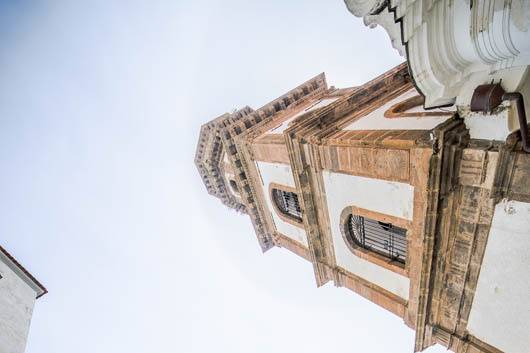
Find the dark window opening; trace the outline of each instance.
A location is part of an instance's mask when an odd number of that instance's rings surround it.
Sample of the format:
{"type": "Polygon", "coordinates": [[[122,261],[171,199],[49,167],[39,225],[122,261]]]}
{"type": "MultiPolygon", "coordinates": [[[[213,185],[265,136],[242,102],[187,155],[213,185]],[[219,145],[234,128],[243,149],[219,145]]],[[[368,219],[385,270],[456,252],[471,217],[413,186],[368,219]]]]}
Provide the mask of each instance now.
{"type": "Polygon", "coordinates": [[[351,241],[357,246],[381,255],[391,260],[405,263],[407,252],[406,229],[395,226],[390,223],[381,222],[357,215],[350,215],[347,222],[348,238],[351,241]]]}
{"type": "Polygon", "coordinates": [[[302,222],[302,214],[297,194],[295,193],[276,189],[272,189],[273,202],[274,202],[281,213],[296,220],[296,221],[302,222]]]}
{"type": "Polygon", "coordinates": [[[237,184],[234,180],[230,179],[232,180],[229,180],[229,183],[231,187],[235,192],[239,192],[239,190],[237,184]]]}

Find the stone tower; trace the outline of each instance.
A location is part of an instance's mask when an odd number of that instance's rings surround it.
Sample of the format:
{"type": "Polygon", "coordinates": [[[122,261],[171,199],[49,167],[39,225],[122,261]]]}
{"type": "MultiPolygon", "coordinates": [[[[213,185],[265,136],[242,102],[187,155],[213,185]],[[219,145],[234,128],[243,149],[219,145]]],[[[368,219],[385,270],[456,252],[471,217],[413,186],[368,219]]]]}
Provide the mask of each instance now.
{"type": "MultiPolygon", "coordinates": [[[[202,126],[195,161],[208,192],[228,206],[249,215],[261,247],[264,252],[274,246],[283,247],[312,263],[317,287],[329,282],[347,288],[402,318],[405,324],[416,331],[415,351],[420,351],[437,342],[456,352],[497,352],[522,347],[524,352],[525,334],[515,322],[508,322],[504,330],[511,330],[509,342],[500,334],[496,336],[482,321],[493,312],[503,310],[506,301],[530,291],[527,283],[508,288],[504,275],[496,269],[507,261],[501,256],[512,256],[517,265],[508,266],[530,282],[525,263],[524,251],[530,252],[529,232],[530,226],[530,158],[523,152],[517,134],[511,134],[505,142],[471,138],[465,122],[450,108],[423,110],[424,100],[414,87],[406,64],[402,64],[361,86],[343,89],[329,88],[322,73],[255,111],[246,107],[234,113],[227,113],[202,126]],[[504,295],[491,295],[491,285],[504,295]],[[508,235],[519,244],[503,242],[508,235]]],[[[508,114],[515,108],[508,103],[504,107],[508,114]]]]}

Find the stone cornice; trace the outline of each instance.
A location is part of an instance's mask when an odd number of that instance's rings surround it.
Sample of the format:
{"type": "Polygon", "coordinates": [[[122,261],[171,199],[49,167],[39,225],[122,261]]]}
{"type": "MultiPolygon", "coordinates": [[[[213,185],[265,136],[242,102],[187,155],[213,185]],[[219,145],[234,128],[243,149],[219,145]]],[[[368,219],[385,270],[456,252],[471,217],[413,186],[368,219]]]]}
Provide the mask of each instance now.
{"type": "Polygon", "coordinates": [[[412,88],[412,84],[408,72],[407,64],[403,63],[399,65],[361,86],[357,87],[349,93],[338,99],[334,102],[323,108],[309,113],[304,120],[299,119],[288,128],[285,133],[289,134],[293,134],[312,143],[319,144],[325,138],[337,131],[341,129],[347,124],[352,122],[355,118],[364,116],[371,111],[376,109],[391,99],[399,95],[412,88]]]}

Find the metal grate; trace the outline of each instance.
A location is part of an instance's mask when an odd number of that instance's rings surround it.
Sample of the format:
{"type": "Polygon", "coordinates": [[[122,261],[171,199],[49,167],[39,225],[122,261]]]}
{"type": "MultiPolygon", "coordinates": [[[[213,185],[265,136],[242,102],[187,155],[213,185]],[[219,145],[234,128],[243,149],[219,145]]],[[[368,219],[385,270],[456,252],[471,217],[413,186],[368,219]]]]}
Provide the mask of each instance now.
{"type": "Polygon", "coordinates": [[[360,216],[356,215],[350,215],[347,223],[348,227],[349,235],[355,244],[368,250],[375,252],[393,260],[405,263],[407,252],[406,230],[388,223],[381,222],[360,216]]]}
{"type": "Polygon", "coordinates": [[[298,199],[298,197],[296,193],[284,191],[283,190],[273,189],[272,192],[273,199],[276,205],[280,211],[284,214],[297,220],[298,221],[302,221],[302,214],[298,199]]]}

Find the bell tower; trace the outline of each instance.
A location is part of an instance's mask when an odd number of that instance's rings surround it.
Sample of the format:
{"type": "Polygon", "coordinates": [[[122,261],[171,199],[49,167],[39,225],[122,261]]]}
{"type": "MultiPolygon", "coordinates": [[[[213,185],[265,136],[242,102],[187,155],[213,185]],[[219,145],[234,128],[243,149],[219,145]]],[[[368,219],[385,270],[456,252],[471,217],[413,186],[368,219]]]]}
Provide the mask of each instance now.
{"type": "MultiPolygon", "coordinates": [[[[402,318],[405,324],[416,332],[415,351],[420,351],[437,342],[456,352],[501,352],[476,332],[484,329],[470,323],[489,309],[473,303],[474,296],[488,297],[476,291],[482,264],[498,203],[516,190],[518,200],[530,200],[529,184],[530,160],[522,155],[520,144],[514,134],[505,143],[472,139],[462,118],[450,108],[425,110],[423,98],[414,87],[405,62],[361,86],[342,89],[327,86],[324,74],[320,74],[257,110],[246,107],[234,113],[223,115],[202,126],[195,161],[209,193],[219,198],[224,204],[249,215],[263,252],[275,246],[287,249],[312,263],[317,287],[329,282],[349,289],[402,318]]],[[[527,206],[518,204],[522,211],[527,206]]]]}

